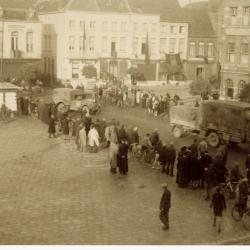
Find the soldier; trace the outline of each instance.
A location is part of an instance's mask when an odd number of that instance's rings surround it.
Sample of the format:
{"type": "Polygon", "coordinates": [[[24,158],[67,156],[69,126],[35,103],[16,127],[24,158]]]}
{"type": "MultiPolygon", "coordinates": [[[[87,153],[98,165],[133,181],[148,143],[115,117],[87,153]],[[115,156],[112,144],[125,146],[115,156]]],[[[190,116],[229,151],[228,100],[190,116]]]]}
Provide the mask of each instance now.
{"type": "Polygon", "coordinates": [[[161,185],[164,191],[162,197],[161,196],[160,207],[160,215],[159,217],[161,221],[164,225],[165,226],[161,228],[164,230],[168,230],[169,228],[169,210],[171,206],[171,193],[168,189],[168,187],[166,183],[161,185]]]}

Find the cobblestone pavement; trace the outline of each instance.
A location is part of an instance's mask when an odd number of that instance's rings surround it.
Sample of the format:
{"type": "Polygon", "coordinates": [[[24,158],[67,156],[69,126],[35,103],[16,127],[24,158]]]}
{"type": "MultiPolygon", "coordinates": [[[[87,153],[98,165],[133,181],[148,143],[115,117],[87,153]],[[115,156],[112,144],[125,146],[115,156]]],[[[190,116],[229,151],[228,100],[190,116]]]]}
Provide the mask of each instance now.
{"type": "Polygon", "coordinates": [[[212,226],[212,211],[208,208],[209,204],[203,200],[203,191],[177,188],[175,184],[175,180],[165,176],[158,171],[141,165],[130,159],[130,171],[127,177],[114,176],[109,173],[108,155],[106,149],[97,154],[81,153],[76,150],[73,141],[65,141],[61,139],[49,139],[46,132],[48,128],[39,121],[28,119],[21,119],[8,124],[0,124],[0,150],[1,158],[0,173],[1,177],[0,188],[0,244],[153,244],[215,244],[236,238],[248,235],[241,224],[233,222],[230,216],[230,203],[224,218],[222,235],[218,235],[212,226]],[[167,232],[161,230],[161,225],[158,218],[159,212],[158,206],[162,191],[160,184],[166,180],[169,184],[172,195],[172,206],[170,214],[170,221],[171,229],[167,232]]]}

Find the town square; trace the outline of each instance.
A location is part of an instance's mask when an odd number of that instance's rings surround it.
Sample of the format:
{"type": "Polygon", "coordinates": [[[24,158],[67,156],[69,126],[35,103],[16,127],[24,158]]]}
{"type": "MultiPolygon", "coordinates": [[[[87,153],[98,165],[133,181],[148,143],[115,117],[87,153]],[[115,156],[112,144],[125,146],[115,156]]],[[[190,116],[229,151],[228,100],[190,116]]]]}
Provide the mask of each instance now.
{"type": "Polygon", "coordinates": [[[0,157],[1,161],[0,168],[2,179],[0,183],[0,245],[250,245],[250,210],[249,206],[250,178],[250,58],[249,52],[250,34],[250,0],[227,1],[219,0],[196,1],[158,0],[156,4],[148,0],[0,0],[0,157]]]}

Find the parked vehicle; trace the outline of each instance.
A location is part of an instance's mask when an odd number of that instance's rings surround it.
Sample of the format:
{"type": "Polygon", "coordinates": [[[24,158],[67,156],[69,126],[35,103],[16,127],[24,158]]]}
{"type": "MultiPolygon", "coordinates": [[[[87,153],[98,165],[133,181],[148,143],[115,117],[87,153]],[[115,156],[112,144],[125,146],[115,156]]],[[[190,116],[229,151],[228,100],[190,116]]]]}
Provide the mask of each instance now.
{"type": "Polygon", "coordinates": [[[232,101],[216,100],[211,100],[202,102],[199,108],[184,108],[180,106],[176,106],[170,109],[170,122],[173,128],[173,132],[174,136],[179,137],[183,135],[184,131],[195,131],[199,132],[205,136],[210,146],[215,147],[219,146],[222,139],[232,143],[250,143],[250,104],[248,103],[232,101]],[[175,119],[176,113],[180,112],[179,113],[179,119],[175,119]]]}
{"type": "Polygon", "coordinates": [[[101,107],[99,103],[97,101],[95,97],[95,93],[92,91],[86,91],[78,89],[62,88],[58,88],[53,90],[53,94],[52,97],[56,105],[57,111],[61,113],[69,111],[81,112],[85,111],[91,113],[91,114],[100,113],[101,111],[101,107]]]}

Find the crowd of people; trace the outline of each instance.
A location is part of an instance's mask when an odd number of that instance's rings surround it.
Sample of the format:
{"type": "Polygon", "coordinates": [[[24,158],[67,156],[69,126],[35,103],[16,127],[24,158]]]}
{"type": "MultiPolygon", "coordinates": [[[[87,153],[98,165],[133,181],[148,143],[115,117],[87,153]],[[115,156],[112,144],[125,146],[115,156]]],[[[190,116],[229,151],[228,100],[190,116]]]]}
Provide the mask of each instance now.
{"type": "Polygon", "coordinates": [[[164,113],[168,115],[169,111],[171,105],[182,105],[183,101],[176,93],[172,98],[168,92],[164,95],[157,95],[151,91],[144,91],[138,88],[131,88],[130,92],[126,86],[119,87],[113,86],[106,91],[105,100],[118,106],[122,108],[130,106],[135,107],[139,106],[140,107],[147,110],[148,113],[153,115],[156,117],[164,113]]]}

